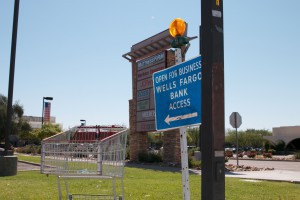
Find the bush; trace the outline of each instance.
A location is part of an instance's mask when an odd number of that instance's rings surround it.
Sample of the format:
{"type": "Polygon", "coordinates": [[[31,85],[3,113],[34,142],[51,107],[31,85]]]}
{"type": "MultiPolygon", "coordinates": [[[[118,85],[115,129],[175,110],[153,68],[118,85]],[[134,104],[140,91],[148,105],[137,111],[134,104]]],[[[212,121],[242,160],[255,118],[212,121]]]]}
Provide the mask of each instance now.
{"type": "Polygon", "coordinates": [[[41,152],[41,146],[29,145],[25,145],[27,146],[21,147],[16,148],[16,152],[18,153],[33,154],[40,154],[41,152]]]}
{"type": "Polygon", "coordinates": [[[270,149],[266,152],[273,154],[273,156],[276,152],[276,150],[272,149],[270,149]]]}
{"type": "Polygon", "coordinates": [[[189,156],[188,163],[189,168],[201,168],[201,161],[196,161],[192,159],[191,160],[189,156]]]}
{"type": "Polygon", "coordinates": [[[277,141],[277,142],[274,148],[275,148],[276,151],[284,151],[285,149],[286,144],[285,143],[283,140],[281,140],[277,141]]]}
{"type": "Polygon", "coordinates": [[[233,151],[229,150],[226,150],[225,153],[225,157],[229,158],[232,157],[233,157],[233,151]]]}
{"type": "Polygon", "coordinates": [[[272,153],[267,152],[269,153],[263,153],[263,157],[266,158],[272,158],[272,153]]]}
{"type": "Polygon", "coordinates": [[[197,161],[193,159],[193,158],[195,151],[199,151],[201,149],[198,147],[194,147],[196,148],[192,148],[188,150],[188,164],[189,168],[200,168],[201,166],[201,161],[197,161]]]}
{"type": "Polygon", "coordinates": [[[153,152],[149,152],[143,151],[145,152],[141,152],[138,154],[138,158],[140,162],[146,162],[150,163],[157,162],[162,162],[162,156],[160,154],[153,152]]]}
{"type": "Polygon", "coordinates": [[[162,158],[160,154],[151,152],[152,153],[148,153],[149,161],[150,162],[162,162],[162,158]]]}
{"type": "Polygon", "coordinates": [[[226,164],[229,160],[229,158],[228,157],[223,157],[225,158],[225,162],[226,164]]]}
{"type": "Polygon", "coordinates": [[[194,147],[196,148],[192,148],[188,149],[188,157],[190,158],[191,156],[191,160],[194,155],[194,152],[197,151],[201,150],[200,149],[199,147],[194,147]]]}
{"type": "Polygon", "coordinates": [[[148,153],[144,151],[142,153],[141,151],[138,155],[138,160],[141,162],[147,162],[148,158],[148,153]]]}
{"type": "Polygon", "coordinates": [[[243,158],[244,155],[243,152],[239,152],[241,153],[238,153],[238,157],[243,158]]]}
{"type": "Polygon", "coordinates": [[[255,158],[256,156],[256,150],[252,150],[247,152],[247,156],[250,158],[255,158]]]}
{"type": "Polygon", "coordinates": [[[270,142],[269,141],[265,141],[264,148],[267,152],[268,151],[270,147],[270,142]]]}

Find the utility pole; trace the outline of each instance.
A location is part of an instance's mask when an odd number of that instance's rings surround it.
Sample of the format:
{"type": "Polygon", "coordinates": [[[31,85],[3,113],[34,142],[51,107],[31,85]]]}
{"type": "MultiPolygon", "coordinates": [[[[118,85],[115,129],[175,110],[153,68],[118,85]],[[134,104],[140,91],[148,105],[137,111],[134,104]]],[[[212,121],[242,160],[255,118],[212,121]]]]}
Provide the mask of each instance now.
{"type": "Polygon", "coordinates": [[[201,0],[201,13],[200,50],[202,58],[202,112],[201,139],[202,161],[202,171],[201,198],[204,200],[225,200],[225,176],[224,145],[225,131],[224,108],[224,53],[223,30],[223,0],[201,0]]]}

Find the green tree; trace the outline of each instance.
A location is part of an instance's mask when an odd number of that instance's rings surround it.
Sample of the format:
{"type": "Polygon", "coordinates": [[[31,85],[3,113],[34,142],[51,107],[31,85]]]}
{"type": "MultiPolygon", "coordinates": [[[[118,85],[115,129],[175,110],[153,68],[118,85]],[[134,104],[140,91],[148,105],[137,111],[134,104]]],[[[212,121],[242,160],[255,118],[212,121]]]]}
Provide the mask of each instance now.
{"type": "MultiPolygon", "coordinates": [[[[12,116],[11,135],[16,135],[20,137],[29,134],[31,131],[32,130],[30,126],[23,118],[24,111],[23,106],[18,103],[20,102],[15,102],[12,107],[12,112],[13,110],[12,116]]],[[[4,96],[0,94],[0,142],[4,140],[4,136],[6,123],[7,107],[7,98],[4,96]]]]}
{"type": "Polygon", "coordinates": [[[199,127],[191,127],[193,128],[188,128],[187,131],[187,137],[188,145],[194,146],[198,147],[199,145],[199,138],[200,136],[199,131],[199,127]]]}
{"type": "Polygon", "coordinates": [[[283,140],[278,140],[274,146],[274,149],[277,151],[284,151],[285,149],[286,144],[285,143],[283,140]]]}
{"type": "Polygon", "coordinates": [[[43,140],[44,139],[52,136],[61,132],[62,131],[58,124],[45,123],[45,125],[44,123],[41,129],[38,129],[33,133],[32,134],[37,136],[39,140],[43,140]]]}
{"type": "MultiPolygon", "coordinates": [[[[264,129],[262,130],[248,129],[244,131],[238,131],[237,136],[238,134],[238,138],[239,146],[242,147],[253,147],[255,148],[262,147],[264,144],[265,139],[262,137],[265,136],[271,135],[273,134],[269,131],[264,129]]],[[[227,130],[227,132],[225,138],[225,143],[235,145],[236,143],[236,131],[234,130],[227,130]]]]}
{"type": "Polygon", "coordinates": [[[25,140],[25,144],[40,144],[40,138],[39,140],[38,135],[39,129],[34,129],[30,131],[30,133],[26,134],[24,134],[20,135],[20,137],[24,142],[25,140]]]}
{"type": "Polygon", "coordinates": [[[6,97],[0,94],[0,142],[4,139],[5,125],[6,118],[6,114],[7,98],[6,97]]]}

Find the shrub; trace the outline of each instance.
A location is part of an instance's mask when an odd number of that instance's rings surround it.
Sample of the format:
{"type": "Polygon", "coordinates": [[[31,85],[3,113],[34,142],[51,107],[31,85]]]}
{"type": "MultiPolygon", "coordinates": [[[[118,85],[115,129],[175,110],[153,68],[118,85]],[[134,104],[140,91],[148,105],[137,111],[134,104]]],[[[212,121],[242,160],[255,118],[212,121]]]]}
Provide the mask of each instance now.
{"type": "Polygon", "coordinates": [[[160,154],[153,152],[149,152],[143,151],[145,152],[141,152],[138,154],[138,158],[140,162],[146,162],[150,163],[157,162],[162,162],[162,156],[160,154]]]}
{"type": "Polygon", "coordinates": [[[229,160],[229,158],[228,157],[223,157],[225,158],[225,162],[226,164],[229,160]]]}
{"type": "Polygon", "coordinates": [[[276,151],[284,151],[285,149],[286,144],[285,143],[283,140],[278,140],[274,148],[275,148],[276,151]]]}
{"type": "Polygon", "coordinates": [[[256,150],[252,150],[247,152],[247,156],[250,158],[252,158],[256,157],[256,150]]]}
{"type": "Polygon", "coordinates": [[[138,160],[141,162],[147,162],[148,158],[148,152],[144,151],[142,153],[141,151],[138,155],[138,160]]]}
{"type": "Polygon", "coordinates": [[[201,161],[196,161],[192,159],[189,159],[188,166],[189,164],[189,168],[201,168],[201,161]]]}
{"type": "Polygon", "coordinates": [[[195,151],[199,151],[201,149],[198,147],[194,148],[192,148],[188,150],[188,164],[189,168],[200,168],[201,166],[201,161],[194,160],[193,156],[194,156],[195,151]]]}
{"type": "Polygon", "coordinates": [[[272,158],[272,153],[268,153],[270,152],[266,153],[266,151],[264,154],[263,152],[263,157],[266,158],[272,158]]]}
{"type": "Polygon", "coordinates": [[[151,152],[147,154],[149,155],[148,156],[149,162],[162,162],[162,156],[161,158],[160,154],[152,152],[151,152]]]}
{"type": "Polygon", "coordinates": [[[268,151],[270,147],[270,142],[268,141],[266,141],[264,145],[265,150],[268,151]]]}
{"type": "Polygon", "coordinates": [[[272,154],[273,156],[276,152],[276,150],[272,149],[269,149],[267,152],[272,154]]]}
{"type": "Polygon", "coordinates": [[[33,154],[40,154],[41,152],[41,146],[27,145],[23,147],[20,147],[16,148],[16,152],[18,153],[33,154]]]}
{"type": "Polygon", "coordinates": [[[188,149],[188,155],[190,156],[194,156],[194,152],[197,151],[201,150],[200,149],[199,147],[194,147],[196,148],[192,148],[188,149]]]}
{"type": "Polygon", "coordinates": [[[239,154],[238,152],[238,157],[243,158],[244,154],[241,152],[239,154]]]}
{"type": "Polygon", "coordinates": [[[227,158],[233,157],[233,152],[229,150],[226,150],[225,153],[225,157],[229,157],[227,158]]]}

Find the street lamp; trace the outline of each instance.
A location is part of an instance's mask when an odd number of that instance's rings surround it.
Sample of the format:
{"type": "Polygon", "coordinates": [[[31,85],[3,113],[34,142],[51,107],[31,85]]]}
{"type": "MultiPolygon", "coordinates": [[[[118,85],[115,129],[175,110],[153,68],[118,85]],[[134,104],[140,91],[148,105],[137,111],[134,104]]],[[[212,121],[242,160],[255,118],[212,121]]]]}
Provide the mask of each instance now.
{"type": "Polygon", "coordinates": [[[83,126],[85,126],[86,124],[86,120],[83,119],[79,120],[81,121],[81,126],[85,125],[83,126]],[[83,122],[84,122],[84,123],[83,124],[83,122]]]}
{"type": "Polygon", "coordinates": [[[42,109],[42,119],[41,128],[43,126],[44,118],[44,108],[45,100],[47,100],[52,101],[53,99],[53,97],[43,97],[43,102],[42,106],[43,104],[42,109]]]}
{"type": "Polygon", "coordinates": [[[19,0],[15,0],[14,8],[13,23],[12,37],[11,50],[10,64],[9,79],[7,102],[7,110],[6,121],[4,137],[5,139],[5,154],[8,155],[8,151],[10,147],[9,136],[11,133],[12,119],[13,111],[12,107],[13,95],[14,79],[15,69],[15,63],[17,39],[18,22],[19,14],[19,0]]]}

